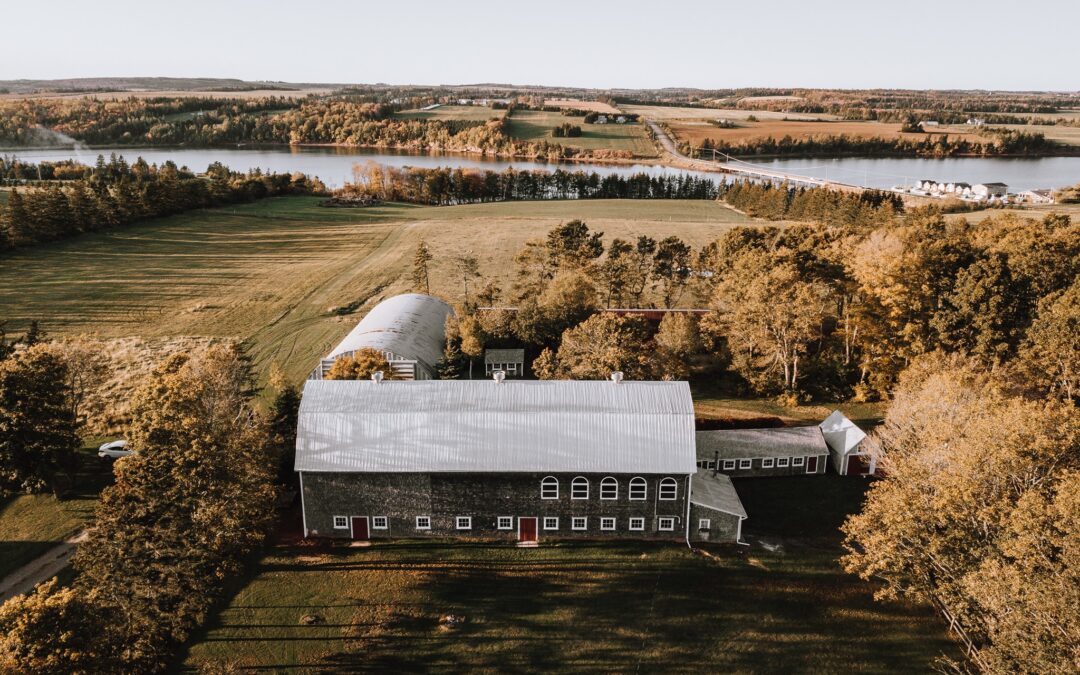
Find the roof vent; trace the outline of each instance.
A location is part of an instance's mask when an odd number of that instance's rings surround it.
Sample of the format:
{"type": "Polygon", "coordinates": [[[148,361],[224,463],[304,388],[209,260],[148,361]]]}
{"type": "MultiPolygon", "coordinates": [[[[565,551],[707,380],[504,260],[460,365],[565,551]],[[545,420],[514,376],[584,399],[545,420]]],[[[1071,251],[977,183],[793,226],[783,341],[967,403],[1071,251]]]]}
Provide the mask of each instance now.
{"type": "Polygon", "coordinates": [[[506,375],[505,371],[497,370],[493,372],[493,380],[497,383],[502,383],[505,379],[506,375]]]}
{"type": "Polygon", "coordinates": [[[620,371],[613,371],[610,376],[612,383],[618,384],[622,382],[623,378],[623,373],[620,371]]]}
{"type": "Polygon", "coordinates": [[[377,371],[371,374],[371,379],[374,383],[378,384],[382,382],[384,378],[384,375],[382,371],[377,371]]]}

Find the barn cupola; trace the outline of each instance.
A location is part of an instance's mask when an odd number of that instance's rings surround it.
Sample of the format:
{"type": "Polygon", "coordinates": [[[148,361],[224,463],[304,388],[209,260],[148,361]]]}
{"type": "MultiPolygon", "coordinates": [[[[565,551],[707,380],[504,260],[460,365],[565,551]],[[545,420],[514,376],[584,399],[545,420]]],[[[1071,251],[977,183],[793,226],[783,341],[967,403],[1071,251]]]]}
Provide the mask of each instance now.
{"type": "Polygon", "coordinates": [[[382,382],[384,378],[384,373],[381,371],[377,371],[371,374],[371,379],[376,385],[382,382]]]}
{"type": "Polygon", "coordinates": [[[493,372],[493,379],[495,383],[500,384],[504,382],[506,375],[505,371],[498,370],[493,372]]]}
{"type": "Polygon", "coordinates": [[[617,385],[621,383],[623,379],[623,372],[619,371],[615,371],[611,373],[610,378],[613,383],[617,385]]]}

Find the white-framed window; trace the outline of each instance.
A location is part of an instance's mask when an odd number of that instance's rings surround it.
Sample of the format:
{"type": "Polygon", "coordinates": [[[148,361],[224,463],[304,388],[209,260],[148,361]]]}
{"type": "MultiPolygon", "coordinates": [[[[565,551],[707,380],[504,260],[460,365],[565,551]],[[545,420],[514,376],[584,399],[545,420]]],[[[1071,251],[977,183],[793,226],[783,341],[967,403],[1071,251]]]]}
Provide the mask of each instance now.
{"type": "Polygon", "coordinates": [[[616,500],[618,497],[618,480],[612,477],[606,477],[601,481],[600,488],[600,500],[616,500]]]}
{"type": "Polygon", "coordinates": [[[384,516],[376,516],[372,518],[372,528],[378,530],[384,530],[388,529],[388,517],[384,516]]]}
{"type": "Polygon", "coordinates": [[[584,500],[589,498],[589,480],[583,477],[579,476],[572,479],[571,494],[571,499],[576,500],[584,500]]]}
{"type": "Polygon", "coordinates": [[[736,460],[732,459],[724,459],[723,462],[723,470],[727,471],[736,470],[736,460]]]}
{"type": "Polygon", "coordinates": [[[744,470],[751,469],[753,464],[753,459],[739,459],[739,469],[744,470]]]}
{"type": "Polygon", "coordinates": [[[472,517],[456,517],[456,530],[472,530],[472,517]]]}
{"type": "Polygon", "coordinates": [[[788,467],[790,463],[790,458],[784,457],[780,457],[782,458],[777,458],[777,468],[783,468],[788,467]]]}
{"type": "Polygon", "coordinates": [[[644,531],[644,527],[645,519],[641,517],[631,517],[629,520],[629,525],[628,529],[631,531],[644,531]]]}
{"type": "Polygon", "coordinates": [[[772,458],[762,458],[762,468],[765,469],[773,468],[776,461],[772,458]]]}
{"type": "Polygon", "coordinates": [[[673,478],[668,477],[661,480],[659,487],[659,500],[668,501],[675,500],[677,497],[677,481],[673,478]]]}
{"type": "Polygon", "coordinates": [[[559,517],[544,517],[543,522],[543,530],[558,530],[559,526],[559,517]]]}
{"type": "Polygon", "coordinates": [[[333,516],[333,525],[334,529],[348,529],[349,525],[348,516],[333,516]]]}
{"type": "Polygon", "coordinates": [[[513,517],[506,516],[502,516],[497,518],[497,528],[500,530],[509,530],[513,529],[513,517]]]}
{"type": "Polygon", "coordinates": [[[573,517],[571,525],[572,525],[572,530],[579,531],[587,529],[587,517],[573,517]]]}
{"type": "Polygon", "coordinates": [[[634,477],[629,484],[629,499],[633,501],[640,500],[645,500],[647,497],[647,483],[645,479],[641,477],[634,477]]]}
{"type": "Polygon", "coordinates": [[[559,480],[553,476],[546,476],[541,483],[541,499],[558,499],[559,495],[559,480]]]}
{"type": "Polygon", "coordinates": [[[675,526],[675,518],[671,517],[662,517],[658,519],[658,531],[673,531],[675,526]]]}
{"type": "Polygon", "coordinates": [[[795,457],[792,461],[792,466],[797,467],[801,467],[805,465],[805,457],[795,457]]]}
{"type": "Polygon", "coordinates": [[[417,516],[415,520],[417,530],[431,530],[431,520],[430,516],[417,516]]]}
{"type": "Polygon", "coordinates": [[[600,520],[600,529],[603,531],[614,531],[616,528],[616,519],[612,517],[602,517],[600,520]]]}
{"type": "Polygon", "coordinates": [[[711,528],[711,519],[701,518],[703,519],[699,519],[699,523],[698,527],[699,531],[709,531],[711,528]]]}

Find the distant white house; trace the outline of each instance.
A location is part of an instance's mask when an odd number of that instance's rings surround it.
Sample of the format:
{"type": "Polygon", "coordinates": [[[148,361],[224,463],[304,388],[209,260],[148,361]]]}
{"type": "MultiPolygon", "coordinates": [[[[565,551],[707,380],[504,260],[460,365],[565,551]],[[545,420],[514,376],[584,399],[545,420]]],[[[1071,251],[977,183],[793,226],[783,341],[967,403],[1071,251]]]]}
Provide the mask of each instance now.
{"type": "Polygon", "coordinates": [[[609,121],[606,115],[601,115],[599,116],[598,116],[595,122],[597,124],[605,124],[609,121]]]}
{"type": "Polygon", "coordinates": [[[974,196],[985,199],[1004,198],[1008,192],[1008,185],[1000,182],[979,183],[972,187],[972,192],[974,196]]]}
{"type": "Polygon", "coordinates": [[[628,119],[624,116],[620,115],[621,116],[616,117],[615,121],[619,124],[625,124],[627,120],[628,119]]]}
{"type": "Polygon", "coordinates": [[[509,377],[520,377],[524,375],[524,349],[486,349],[485,354],[485,374],[489,376],[496,372],[503,372],[509,377]]]}
{"type": "Polygon", "coordinates": [[[974,118],[969,118],[966,122],[967,125],[972,126],[982,126],[985,124],[985,120],[981,118],[976,118],[972,117],[974,118]]]}
{"type": "Polygon", "coordinates": [[[1055,202],[1052,189],[1035,189],[1021,192],[1018,196],[1023,203],[1034,204],[1052,204],[1055,202]]]}
{"type": "Polygon", "coordinates": [[[876,458],[867,452],[863,445],[866,434],[841,412],[837,410],[828,416],[819,426],[829,449],[834,469],[841,475],[873,475],[876,469],[876,458]]]}

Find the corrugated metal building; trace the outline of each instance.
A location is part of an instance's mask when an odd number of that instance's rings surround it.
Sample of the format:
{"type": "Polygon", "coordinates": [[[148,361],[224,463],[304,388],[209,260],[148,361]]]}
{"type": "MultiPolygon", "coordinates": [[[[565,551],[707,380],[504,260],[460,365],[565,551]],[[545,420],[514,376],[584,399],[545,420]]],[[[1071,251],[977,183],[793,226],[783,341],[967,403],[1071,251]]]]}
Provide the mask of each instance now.
{"type": "Polygon", "coordinates": [[[319,364],[308,377],[312,380],[323,379],[337,358],[350,355],[363,348],[373,348],[384,353],[391,365],[394,378],[406,380],[434,379],[437,374],[436,368],[443,355],[445,343],[445,326],[447,318],[453,314],[452,308],[440,299],[427,295],[411,293],[391,297],[377,304],[319,364]]]}

